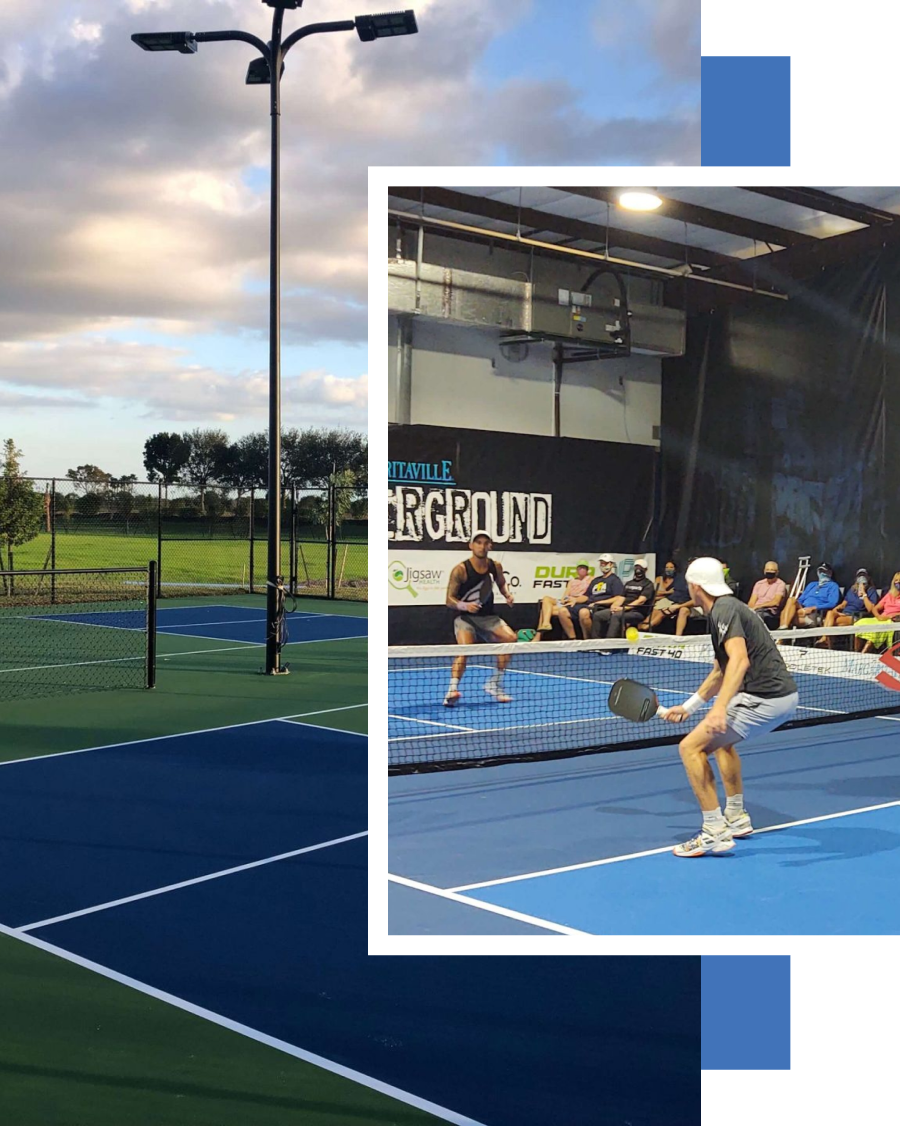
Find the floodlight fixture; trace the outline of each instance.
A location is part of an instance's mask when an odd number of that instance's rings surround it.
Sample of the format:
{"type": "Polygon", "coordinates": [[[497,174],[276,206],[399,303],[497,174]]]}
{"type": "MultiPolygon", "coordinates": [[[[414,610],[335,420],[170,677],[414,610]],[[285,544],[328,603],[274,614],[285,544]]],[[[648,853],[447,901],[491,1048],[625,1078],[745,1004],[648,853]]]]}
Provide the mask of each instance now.
{"type": "Polygon", "coordinates": [[[158,32],[156,33],[136,33],[131,36],[132,41],[146,51],[174,51],[186,54],[191,54],[197,52],[197,44],[193,32],[158,32]]]}
{"type": "Polygon", "coordinates": [[[356,16],[354,22],[359,38],[363,41],[368,42],[381,38],[413,34],[418,33],[418,27],[413,9],[404,11],[356,16]]]}
{"type": "MultiPolygon", "coordinates": [[[[246,81],[246,85],[271,84],[271,74],[269,64],[267,59],[263,57],[259,57],[251,62],[247,72],[246,81]]],[[[283,76],[285,65],[282,62],[281,71],[281,75],[283,76]]]]}
{"type": "Polygon", "coordinates": [[[663,201],[654,189],[648,188],[625,188],[617,191],[617,203],[624,209],[636,211],[654,211],[662,205],[663,201]]]}
{"type": "Polygon", "coordinates": [[[302,6],[303,0],[263,0],[264,3],[273,8],[295,9],[302,6]]]}

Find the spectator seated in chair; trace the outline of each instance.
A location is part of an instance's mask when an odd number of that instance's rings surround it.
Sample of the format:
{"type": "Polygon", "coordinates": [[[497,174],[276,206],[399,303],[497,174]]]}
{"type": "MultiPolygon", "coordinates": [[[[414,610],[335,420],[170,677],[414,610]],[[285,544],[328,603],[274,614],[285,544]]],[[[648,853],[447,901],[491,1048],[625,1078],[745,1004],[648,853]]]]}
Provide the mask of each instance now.
{"type": "MultiPolygon", "coordinates": [[[[827,611],[823,624],[829,627],[851,625],[858,619],[874,616],[873,608],[878,602],[880,596],[867,570],[862,568],[857,571],[854,583],[846,592],[842,601],[835,607],[827,611]]],[[[818,640],[817,645],[830,648],[832,644],[830,636],[825,636],[818,640]]]]}
{"type": "Polygon", "coordinates": [[[655,586],[646,576],[647,564],[644,559],[635,560],[633,577],[624,583],[624,600],[620,609],[600,609],[592,617],[591,637],[595,639],[605,636],[609,638],[621,638],[628,627],[636,627],[645,620],[654,601],[655,593],[655,586]]]}
{"type": "Polygon", "coordinates": [[[754,585],[748,605],[764,622],[770,630],[778,628],[782,609],[787,596],[787,584],[779,577],[779,567],[777,561],[767,561],[764,567],[763,577],[754,585]]]}
{"type": "Polygon", "coordinates": [[[677,616],[682,609],[693,605],[683,574],[678,574],[674,561],[668,561],[665,566],[663,575],[657,576],[654,606],[649,621],[649,628],[653,631],[657,629],[664,623],[677,620],[677,616]]]}
{"type": "Polygon", "coordinates": [[[600,575],[591,579],[585,595],[579,596],[573,609],[577,608],[578,618],[584,640],[590,638],[594,617],[599,611],[620,611],[624,601],[624,587],[615,570],[615,560],[612,555],[605,553],[599,557],[600,575]]]}
{"type": "MultiPolygon", "coordinates": [[[[859,619],[855,624],[860,626],[877,621],[900,622],[900,572],[895,572],[889,590],[872,608],[872,616],[859,619]]],[[[894,643],[894,632],[880,632],[856,634],[855,647],[857,652],[865,653],[887,649],[894,643]]]]}
{"type": "Polygon", "coordinates": [[[575,640],[575,623],[577,619],[577,611],[575,607],[582,602],[591,580],[589,575],[590,567],[586,562],[580,562],[576,567],[577,577],[569,580],[563,597],[545,596],[541,601],[540,618],[533,641],[541,641],[541,634],[552,631],[552,619],[557,618],[566,637],[575,640]]]}
{"type": "MultiPolygon", "coordinates": [[[[797,599],[789,598],[781,614],[780,625],[782,629],[815,627],[822,624],[826,612],[836,607],[840,600],[841,592],[839,585],[834,581],[832,567],[825,562],[818,566],[818,579],[806,585],[797,599]]],[[[786,639],[780,639],[779,644],[785,643],[786,639]]]]}

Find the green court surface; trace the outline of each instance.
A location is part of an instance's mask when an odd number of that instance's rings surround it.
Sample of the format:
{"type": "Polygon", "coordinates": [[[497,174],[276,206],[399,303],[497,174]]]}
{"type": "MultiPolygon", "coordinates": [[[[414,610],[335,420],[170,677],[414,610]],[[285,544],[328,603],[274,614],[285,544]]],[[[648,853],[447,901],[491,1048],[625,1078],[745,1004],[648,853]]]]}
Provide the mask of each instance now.
{"type": "MultiPolygon", "coordinates": [[[[303,1122],[316,1126],[422,1126],[440,1119],[51,954],[5,934],[0,934],[0,1122],[14,1126],[279,1126],[303,1122]]],[[[157,689],[88,692],[84,695],[4,701],[0,722],[0,760],[5,761],[282,717],[302,716],[314,724],[366,732],[366,638],[291,644],[284,651],[293,675],[273,678],[258,675],[263,651],[260,646],[160,633],[157,689]]],[[[301,600],[298,610],[361,616],[364,606],[301,600]]],[[[237,596],[220,600],[234,606],[262,606],[260,597],[237,596]]],[[[207,600],[187,599],[184,606],[210,605],[207,600]]]]}

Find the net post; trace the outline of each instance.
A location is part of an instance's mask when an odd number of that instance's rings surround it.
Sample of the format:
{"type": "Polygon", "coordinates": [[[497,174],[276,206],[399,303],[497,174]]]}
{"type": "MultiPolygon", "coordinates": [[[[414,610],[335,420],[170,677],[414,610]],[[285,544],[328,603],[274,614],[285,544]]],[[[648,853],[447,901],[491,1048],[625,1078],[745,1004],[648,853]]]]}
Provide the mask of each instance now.
{"type": "Polygon", "coordinates": [[[249,593],[255,593],[254,580],[254,501],[255,488],[251,486],[250,493],[249,520],[249,593]]]}
{"type": "Polygon", "coordinates": [[[147,626],[146,675],[146,689],[154,689],[156,681],[156,627],[158,576],[158,566],[156,561],[150,561],[148,565],[147,600],[146,622],[147,626]]]}
{"type": "Polygon", "coordinates": [[[52,572],[51,577],[51,601],[53,605],[56,601],[56,478],[52,478],[51,482],[50,505],[50,521],[51,543],[50,559],[52,572]]]}
{"type": "Polygon", "coordinates": [[[157,507],[157,554],[155,584],[155,590],[156,596],[161,596],[161,588],[160,588],[162,568],[162,511],[163,489],[163,480],[157,482],[158,486],[157,507]]]}
{"type": "Polygon", "coordinates": [[[290,507],[289,548],[288,588],[296,594],[296,586],[294,578],[296,566],[296,543],[295,530],[296,508],[296,495],[295,497],[296,486],[292,483],[290,487],[290,507]]]}

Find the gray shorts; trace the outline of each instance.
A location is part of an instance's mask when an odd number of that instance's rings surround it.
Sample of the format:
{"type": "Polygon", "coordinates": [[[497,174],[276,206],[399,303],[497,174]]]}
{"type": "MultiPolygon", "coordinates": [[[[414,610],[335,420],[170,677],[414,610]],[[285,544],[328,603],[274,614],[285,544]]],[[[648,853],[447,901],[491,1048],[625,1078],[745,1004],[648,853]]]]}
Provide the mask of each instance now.
{"type": "Polygon", "coordinates": [[[487,642],[496,641],[496,633],[501,633],[507,628],[507,624],[499,615],[461,614],[454,619],[454,627],[455,637],[458,641],[460,632],[472,632],[480,640],[487,642]]]}
{"type": "MultiPolygon", "coordinates": [[[[740,693],[733,697],[727,709],[727,725],[741,740],[746,742],[771,732],[785,722],[794,718],[799,699],[798,692],[778,698],[765,698],[746,693],[740,693]]],[[[725,736],[725,742],[718,745],[728,745],[729,739],[725,736]]]]}

